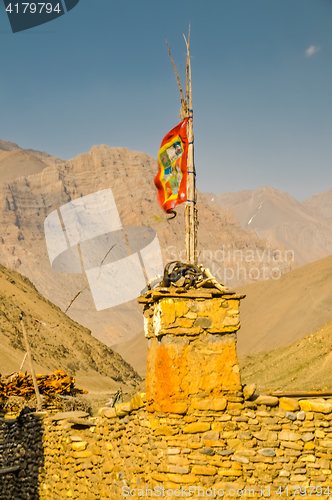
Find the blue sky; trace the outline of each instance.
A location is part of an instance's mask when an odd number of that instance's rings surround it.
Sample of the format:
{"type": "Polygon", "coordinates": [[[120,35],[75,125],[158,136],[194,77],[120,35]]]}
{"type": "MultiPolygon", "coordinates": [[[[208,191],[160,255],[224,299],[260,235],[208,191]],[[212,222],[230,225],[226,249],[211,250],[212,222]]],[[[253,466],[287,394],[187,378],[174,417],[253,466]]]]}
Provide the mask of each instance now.
{"type": "Polygon", "coordinates": [[[162,137],[178,122],[180,102],[175,76],[167,53],[164,38],[166,34],[184,84],[186,51],[182,35],[191,23],[191,44],[195,141],[195,158],[198,188],[202,191],[220,192],[253,189],[264,184],[288,192],[301,200],[332,187],[332,57],[332,0],[170,0],[166,3],[159,0],[83,0],[70,12],[60,18],[40,27],[16,34],[12,34],[2,1],[0,2],[0,139],[16,142],[22,147],[44,150],[65,160],[88,151],[96,143],[142,151],[156,157],[162,137]]]}

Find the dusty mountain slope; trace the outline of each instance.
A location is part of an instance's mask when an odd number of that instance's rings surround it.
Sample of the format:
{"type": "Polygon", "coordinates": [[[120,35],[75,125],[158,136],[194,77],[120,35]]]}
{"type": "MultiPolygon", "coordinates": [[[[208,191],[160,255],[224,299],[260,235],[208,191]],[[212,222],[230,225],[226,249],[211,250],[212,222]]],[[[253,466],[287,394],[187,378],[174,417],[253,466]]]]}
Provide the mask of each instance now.
{"type": "Polygon", "coordinates": [[[332,189],[328,190],[330,191],[320,193],[309,198],[302,203],[303,206],[309,208],[307,209],[313,210],[317,213],[321,214],[324,218],[328,219],[332,219],[332,189]]]}
{"type": "Polygon", "coordinates": [[[148,343],[148,339],[145,338],[144,331],[141,331],[131,339],[128,341],[112,346],[112,349],[120,354],[135,370],[141,377],[145,378],[146,374],[147,365],[148,343]]]}
{"type": "Polygon", "coordinates": [[[305,265],[284,275],[280,279],[265,281],[237,288],[237,292],[246,294],[246,298],[241,303],[241,328],[238,335],[238,350],[239,354],[257,353],[288,345],[305,336],[314,332],[332,320],[332,255],[310,264],[305,265]]]}
{"type": "MultiPolygon", "coordinates": [[[[20,311],[25,312],[24,321],[31,345],[36,371],[43,373],[61,369],[75,376],[78,384],[91,391],[103,391],[112,390],[121,386],[134,387],[141,381],[134,370],[119,355],[91,336],[91,332],[68,317],[61,310],[38,293],[30,281],[16,272],[0,266],[0,373],[5,374],[11,373],[19,370],[24,357],[25,347],[20,322],[20,311]]],[[[27,370],[29,366],[25,364],[23,369],[27,370]]]]}
{"type": "Polygon", "coordinates": [[[332,359],[332,323],[329,323],[314,333],[303,338],[295,342],[289,346],[250,356],[239,356],[242,383],[257,383],[257,393],[264,391],[289,390],[307,391],[314,390],[322,391],[327,390],[332,391],[332,379],[331,375],[332,359]]]}
{"type": "MultiPolygon", "coordinates": [[[[237,293],[246,294],[246,298],[242,300],[240,309],[241,327],[238,333],[237,351],[240,356],[266,351],[287,346],[314,332],[332,320],[332,256],[296,269],[284,275],[278,280],[269,280],[236,288],[237,293]]],[[[140,332],[133,340],[133,344],[129,341],[115,346],[115,350],[121,354],[127,362],[143,375],[146,368],[147,340],[144,336],[144,332],[140,332]]]]}
{"type": "Polygon", "coordinates": [[[0,151],[0,177],[3,182],[7,183],[13,181],[15,178],[29,175],[38,173],[44,170],[48,165],[35,155],[20,149],[17,150],[7,151],[0,151]],[[12,167],[15,163],[15,172],[12,167]]]}
{"type": "MultiPolygon", "coordinates": [[[[185,258],[183,253],[185,239],[184,206],[179,206],[177,217],[170,223],[158,204],[153,180],[156,174],[156,160],[145,154],[122,148],[112,148],[104,146],[93,146],[90,152],[68,161],[55,163],[36,174],[18,178],[9,183],[0,184],[0,263],[14,269],[29,277],[41,293],[64,310],[79,291],[83,290],[68,312],[71,317],[91,330],[93,335],[108,345],[127,340],[143,329],[142,311],[135,300],[119,306],[97,312],[84,274],[62,274],[52,269],[47,252],[44,233],[44,220],[51,212],[73,200],[111,187],[122,223],[126,226],[149,226],[157,231],[164,261],[185,258]]],[[[200,222],[199,229],[199,246],[200,258],[220,280],[224,281],[224,263],[219,249],[224,245],[232,250],[251,251],[255,255],[257,267],[265,265],[270,269],[275,265],[263,252],[267,249],[267,242],[260,239],[254,231],[243,229],[230,211],[221,209],[217,204],[209,203],[199,193],[198,204],[200,222]],[[263,257],[260,262],[256,253],[263,257]]],[[[228,284],[245,283],[247,278],[242,274],[239,279],[235,276],[228,284]]],[[[282,272],[288,271],[294,263],[280,262],[282,272]]],[[[243,262],[244,267],[250,268],[253,263],[243,262]]],[[[235,266],[235,262],[228,262],[225,267],[235,266]]]]}
{"type": "Polygon", "coordinates": [[[6,141],[2,141],[0,138],[0,182],[5,183],[11,182],[20,177],[25,176],[23,177],[41,172],[47,167],[61,161],[45,152],[36,151],[31,149],[27,150],[20,148],[17,144],[6,141]]]}
{"type": "Polygon", "coordinates": [[[265,238],[275,247],[281,245],[290,250],[294,251],[296,261],[303,265],[332,254],[332,221],[326,217],[332,217],[329,203],[332,199],[332,192],[322,193],[301,203],[287,193],[265,186],[252,191],[243,191],[235,193],[222,193],[218,195],[206,193],[207,200],[213,200],[222,207],[230,209],[240,222],[242,227],[254,229],[261,238],[265,238]]]}

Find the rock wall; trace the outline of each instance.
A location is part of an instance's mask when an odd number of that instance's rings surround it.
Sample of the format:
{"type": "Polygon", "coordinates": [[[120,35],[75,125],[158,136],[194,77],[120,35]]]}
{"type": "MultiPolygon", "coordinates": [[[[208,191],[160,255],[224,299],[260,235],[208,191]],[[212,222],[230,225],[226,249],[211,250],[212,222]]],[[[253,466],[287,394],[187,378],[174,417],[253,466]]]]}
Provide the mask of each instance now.
{"type": "Polygon", "coordinates": [[[144,303],[145,331],[149,342],[147,394],[138,394],[129,402],[110,408],[101,408],[94,418],[83,412],[28,414],[13,420],[3,419],[0,423],[0,500],[88,500],[163,497],[171,499],[189,496],[194,499],[249,496],[279,498],[283,496],[332,498],[332,400],[312,400],[255,396],[253,387],[242,387],[236,354],[236,332],[240,325],[238,308],[241,297],[221,288],[172,292],[161,289],[147,293],[140,301],[144,303]]]}
{"type": "Polygon", "coordinates": [[[74,413],[43,417],[28,414],[19,421],[2,422],[2,457],[0,483],[0,498],[4,500],[62,500],[68,498],[84,500],[117,499],[134,496],[148,498],[147,488],[154,490],[155,496],[164,488],[164,497],[178,498],[178,490],[187,493],[191,487],[192,498],[198,498],[198,487],[208,495],[215,488],[216,498],[224,496],[249,496],[249,490],[257,496],[268,496],[280,498],[279,493],[294,495],[296,485],[314,496],[332,497],[332,404],[291,400],[284,398],[259,397],[256,401],[245,401],[238,395],[238,402],[228,402],[225,409],[218,411],[219,399],[211,398],[211,408],[202,410],[191,408],[183,415],[147,412],[143,396],[139,395],[130,403],[119,405],[115,409],[102,409],[96,418],[80,418],[74,413]]]}

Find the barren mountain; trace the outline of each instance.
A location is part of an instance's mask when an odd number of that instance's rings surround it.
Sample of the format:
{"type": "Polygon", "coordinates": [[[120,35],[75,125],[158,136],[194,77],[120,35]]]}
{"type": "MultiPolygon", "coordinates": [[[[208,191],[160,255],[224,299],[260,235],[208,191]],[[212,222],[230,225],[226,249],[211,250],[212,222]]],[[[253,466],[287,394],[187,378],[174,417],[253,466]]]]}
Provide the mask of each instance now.
{"type": "MultiPolygon", "coordinates": [[[[57,307],[39,294],[30,281],[16,272],[0,265],[0,373],[5,374],[19,371],[24,357],[25,347],[20,321],[21,310],[24,314],[23,319],[28,335],[33,357],[35,369],[41,373],[48,373],[60,368],[75,377],[79,386],[96,391],[116,390],[119,386],[134,387],[140,383],[140,378],[130,365],[123,360],[119,355],[91,336],[91,332],[72,320],[57,307]]],[[[30,369],[25,362],[23,370],[30,369]]]]}
{"type": "Polygon", "coordinates": [[[287,193],[265,186],[252,191],[243,191],[235,193],[223,193],[216,195],[209,193],[205,195],[208,200],[213,200],[222,207],[230,209],[244,228],[251,228],[262,238],[266,238],[274,248],[281,245],[287,249],[294,252],[295,260],[301,265],[320,259],[332,253],[332,218],[329,221],[328,217],[332,217],[332,212],[330,203],[332,199],[332,190],[310,198],[305,202],[299,202],[287,193]]]}
{"type": "MultiPolygon", "coordinates": [[[[135,300],[119,306],[97,312],[85,274],[60,273],[52,269],[46,247],[44,232],[44,222],[47,216],[67,203],[88,195],[111,188],[122,223],[125,227],[133,226],[152,227],[157,231],[164,261],[185,260],[184,249],[185,236],[184,219],[184,205],[179,206],[177,218],[169,222],[166,215],[157,203],[156,191],[153,181],[157,169],[155,160],[146,154],[130,151],[124,148],[110,148],[106,146],[94,146],[90,152],[68,161],[58,161],[34,173],[0,185],[0,260],[3,265],[17,270],[29,278],[41,293],[63,310],[67,309],[73,298],[78,296],[67,312],[70,316],[91,330],[93,335],[108,345],[129,339],[143,329],[141,309],[135,300]]],[[[200,261],[209,267],[221,282],[228,278],[227,284],[241,284],[256,278],[264,265],[268,273],[277,266],[282,272],[287,272],[295,263],[284,260],[276,263],[273,257],[274,250],[251,229],[243,229],[231,212],[223,209],[213,202],[208,202],[199,194],[198,200],[199,220],[199,243],[200,261]],[[248,273],[253,267],[257,269],[251,278],[248,273]]],[[[44,162],[43,153],[34,153],[36,169],[42,168],[38,161],[44,162]]],[[[10,169],[15,177],[16,163],[14,159],[10,169]]],[[[14,147],[11,152],[22,151],[14,147]]]]}

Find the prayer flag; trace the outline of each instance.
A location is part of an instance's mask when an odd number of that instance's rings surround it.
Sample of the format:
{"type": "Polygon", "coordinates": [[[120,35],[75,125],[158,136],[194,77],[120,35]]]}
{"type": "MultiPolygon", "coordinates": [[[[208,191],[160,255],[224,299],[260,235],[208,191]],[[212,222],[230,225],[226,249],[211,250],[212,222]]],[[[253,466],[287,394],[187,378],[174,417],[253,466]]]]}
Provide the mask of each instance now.
{"type": "Polygon", "coordinates": [[[156,186],[158,190],[158,201],[166,212],[171,211],[176,205],[187,201],[186,183],[187,179],[187,157],[188,149],[187,126],[188,118],[185,118],[165,136],[162,141],[158,155],[158,159],[159,171],[154,180],[156,186]]]}

